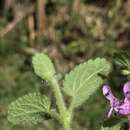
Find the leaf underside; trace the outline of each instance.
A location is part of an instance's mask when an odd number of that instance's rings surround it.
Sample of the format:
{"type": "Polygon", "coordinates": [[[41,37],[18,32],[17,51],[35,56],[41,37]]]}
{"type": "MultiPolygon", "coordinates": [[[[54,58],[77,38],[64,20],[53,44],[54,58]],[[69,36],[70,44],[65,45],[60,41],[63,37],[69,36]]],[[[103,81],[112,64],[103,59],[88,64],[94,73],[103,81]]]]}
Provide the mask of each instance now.
{"type": "Polygon", "coordinates": [[[82,104],[85,100],[89,98],[90,95],[94,93],[99,86],[103,83],[103,79],[97,74],[100,74],[106,76],[107,76],[111,69],[111,65],[103,58],[98,58],[94,60],[89,60],[88,62],[84,63],[81,64],[76,67],[75,68],[75,69],[68,74],[67,74],[63,83],[64,87],[64,92],[70,96],[72,97],[72,106],[75,107],[76,107],[82,104]]]}
{"type": "Polygon", "coordinates": [[[45,96],[40,94],[41,93],[31,93],[29,94],[19,98],[15,101],[13,102],[9,105],[8,116],[8,120],[14,124],[35,124],[42,121],[43,119],[42,114],[47,113],[49,112],[50,108],[50,104],[51,104],[49,99],[45,96]]]}

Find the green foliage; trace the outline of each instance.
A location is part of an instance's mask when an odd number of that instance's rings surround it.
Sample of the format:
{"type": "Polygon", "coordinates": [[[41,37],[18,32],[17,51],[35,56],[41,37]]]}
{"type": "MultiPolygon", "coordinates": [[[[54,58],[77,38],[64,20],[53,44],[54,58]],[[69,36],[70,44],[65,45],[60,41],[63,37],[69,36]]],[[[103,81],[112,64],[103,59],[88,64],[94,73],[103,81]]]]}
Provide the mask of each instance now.
{"type": "Polygon", "coordinates": [[[101,130],[109,130],[108,126],[107,128],[103,128],[102,126],[101,130]]]}
{"type": "Polygon", "coordinates": [[[49,81],[52,88],[56,100],[55,104],[56,103],[59,113],[57,113],[54,109],[50,110],[51,101],[45,96],[40,94],[41,93],[31,93],[20,98],[10,104],[8,114],[8,120],[14,124],[35,124],[42,121],[44,119],[45,115],[48,115],[55,118],[61,123],[62,123],[64,130],[71,130],[71,124],[72,118],[71,120],[72,114],[71,116],[73,109],[74,108],[82,104],[85,100],[89,98],[90,94],[91,96],[103,82],[103,78],[102,80],[101,75],[106,77],[109,73],[111,69],[111,65],[103,58],[98,58],[94,60],[89,60],[88,62],[80,64],[79,66],[75,67],[75,69],[65,76],[65,79],[63,83],[64,87],[64,92],[70,96],[72,96],[72,100],[71,105],[69,111],[66,107],[66,105],[64,101],[63,96],[60,90],[60,87],[56,78],[55,73],[56,73],[53,65],[51,61],[47,55],[42,53],[37,53],[33,56],[32,61],[35,73],[40,77],[45,80],[49,81]]]}
{"type": "Polygon", "coordinates": [[[68,74],[66,76],[63,85],[64,83],[64,92],[70,96],[72,97],[72,106],[75,107],[76,107],[82,104],[85,100],[89,98],[90,94],[91,96],[103,82],[103,79],[97,74],[101,74],[107,76],[110,71],[111,67],[110,64],[104,59],[98,58],[94,60],[89,60],[88,62],[78,65],[80,66],[75,67],[75,69],[68,74]]]}
{"type": "Polygon", "coordinates": [[[102,127],[101,130],[120,130],[120,126],[121,128],[120,123],[117,124],[111,127],[102,127]]]}
{"type": "MultiPolygon", "coordinates": [[[[15,99],[19,96],[23,95],[28,92],[36,91],[41,86],[43,94],[47,90],[45,89],[49,90],[48,87],[42,87],[44,86],[39,80],[32,72],[30,68],[30,50],[32,46],[34,50],[35,49],[40,48],[41,52],[45,50],[50,53],[57,48],[56,56],[53,56],[53,60],[61,61],[56,63],[58,69],[59,68],[63,73],[70,68],[70,66],[80,62],[87,58],[102,56],[111,56],[112,52],[122,48],[129,50],[130,37],[129,39],[130,28],[129,15],[130,17],[129,8],[129,0],[121,0],[111,1],[107,0],[103,1],[93,0],[55,0],[47,0],[45,11],[49,10],[51,14],[47,19],[49,20],[48,26],[51,31],[51,35],[48,34],[48,28],[44,30],[46,35],[43,37],[44,41],[40,39],[40,43],[39,45],[38,40],[32,41],[37,43],[33,45],[29,37],[28,27],[26,24],[26,20],[22,20],[10,31],[0,40],[0,59],[1,63],[0,68],[0,89],[1,87],[0,96],[0,112],[4,113],[4,117],[1,113],[0,116],[0,130],[37,130],[42,129],[46,130],[51,130],[54,125],[48,123],[45,129],[43,125],[39,125],[29,128],[26,126],[14,126],[8,123],[5,114],[6,116],[7,105],[10,101],[15,99]],[[73,18],[72,14],[76,13],[75,10],[77,10],[78,15],[77,19],[73,18]],[[76,45],[70,48],[70,44],[74,41],[76,41],[76,45]],[[13,59],[13,54],[15,55],[19,54],[17,59],[13,59]],[[122,7],[118,6],[119,1],[122,1],[122,7]],[[74,9],[75,5],[79,7],[74,9]],[[109,18],[111,13],[112,15],[111,19],[109,18]],[[58,3],[66,3],[65,5],[58,3]],[[60,25],[60,28],[56,28],[56,27],[60,25]],[[81,43],[80,40],[82,40],[84,44],[81,43]],[[68,7],[68,4],[73,5],[68,7]],[[50,4],[54,2],[54,5],[50,4]],[[48,7],[48,3],[50,3],[48,7]],[[21,62],[19,66],[19,62],[21,62]]],[[[77,114],[74,129],[77,130],[87,129],[90,130],[98,130],[99,126],[102,121],[103,116],[107,109],[106,100],[103,100],[102,94],[96,91],[96,94],[84,104],[83,109],[78,109],[76,113],[77,114]]],[[[111,76],[112,80],[107,81],[114,86],[122,86],[124,79],[116,73],[120,71],[118,68],[111,76]]],[[[8,23],[4,18],[7,16],[2,16],[0,20],[0,29],[4,29],[8,23]]],[[[30,0],[22,1],[22,4],[20,0],[20,4],[24,9],[25,3],[29,3],[27,1],[31,4],[30,0]]],[[[119,94],[120,96],[120,91],[118,89],[114,89],[119,94]]],[[[56,124],[54,130],[58,130],[57,125],[56,124]]],[[[13,6],[15,6],[15,2],[13,2],[13,6]]]]}
{"type": "Polygon", "coordinates": [[[32,61],[35,73],[40,77],[43,79],[47,80],[52,77],[54,76],[55,72],[54,66],[53,65],[51,61],[48,56],[42,53],[37,53],[33,56],[32,61]]]}
{"type": "Polygon", "coordinates": [[[122,51],[123,52],[118,52],[114,54],[114,59],[117,64],[121,66],[128,67],[130,67],[130,52],[122,51]]]}
{"type": "Polygon", "coordinates": [[[35,123],[39,122],[43,120],[43,117],[41,115],[45,113],[49,113],[50,107],[50,101],[47,97],[42,95],[39,93],[31,93],[29,94],[19,98],[15,101],[13,102],[9,105],[8,116],[8,120],[14,124],[22,124],[20,123],[24,124],[28,123],[29,124],[37,124],[35,123]]]}
{"type": "Polygon", "coordinates": [[[116,64],[120,66],[122,69],[122,74],[124,75],[128,75],[126,76],[130,77],[130,52],[124,51],[120,52],[115,53],[113,57],[116,64]]]}

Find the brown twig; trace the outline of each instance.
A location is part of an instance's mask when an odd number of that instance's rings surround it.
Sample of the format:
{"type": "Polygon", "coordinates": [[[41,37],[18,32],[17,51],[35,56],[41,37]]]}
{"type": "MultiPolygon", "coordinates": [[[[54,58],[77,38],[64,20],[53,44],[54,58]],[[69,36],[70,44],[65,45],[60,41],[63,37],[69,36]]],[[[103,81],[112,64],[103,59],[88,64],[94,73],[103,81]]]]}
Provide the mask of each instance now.
{"type": "Polygon", "coordinates": [[[33,5],[28,8],[21,11],[18,11],[17,14],[16,18],[10,23],[6,25],[7,26],[3,28],[0,32],[0,38],[4,37],[4,36],[14,28],[15,28],[16,25],[24,18],[31,13],[33,13],[34,9],[35,9],[33,5]]]}
{"type": "Polygon", "coordinates": [[[39,36],[40,35],[44,33],[45,29],[45,22],[46,24],[45,20],[46,22],[45,8],[45,0],[37,0],[37,19],[38,23],[37,21],[38,31],[39,36]]]}

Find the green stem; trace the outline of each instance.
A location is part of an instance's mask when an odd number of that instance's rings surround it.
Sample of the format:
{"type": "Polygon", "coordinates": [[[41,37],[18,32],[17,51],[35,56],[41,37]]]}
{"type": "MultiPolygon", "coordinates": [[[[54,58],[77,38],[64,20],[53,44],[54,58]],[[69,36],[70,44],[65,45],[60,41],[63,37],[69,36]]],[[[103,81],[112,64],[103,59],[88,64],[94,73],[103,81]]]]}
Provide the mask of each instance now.
{"type": "Polygon", "coordinates": [[[56,99],[56,103],[58,107],[59,111],[63,124],[65,130],[71,130],[70,123],[71,125],[71,121],[69,117],[70,117],[70,116],[66,108],[65,103],[63,99],[59,85],[60,84],[58,84],[56,79],[52,77],[50,80],[52,85],[53,89],[56,99]]]}
{"type": "Polygon", "coordinates": [[[70,122],[66,121],[65,120],[63,125],[65,130],[71,130],[71,127],[70,122]]]}

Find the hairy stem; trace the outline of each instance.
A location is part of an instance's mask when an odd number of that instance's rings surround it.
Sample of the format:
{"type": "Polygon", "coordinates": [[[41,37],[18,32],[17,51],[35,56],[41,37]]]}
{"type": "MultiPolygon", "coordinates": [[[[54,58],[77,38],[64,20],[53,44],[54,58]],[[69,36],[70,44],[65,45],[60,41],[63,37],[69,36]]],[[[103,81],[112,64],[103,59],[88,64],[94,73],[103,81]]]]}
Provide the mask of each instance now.
{"type": "Polygon", "coordinates": [[[60,113],[61,119],[63,123],[64,129],[67,130],[71,130],[70,123],[71,125],[71,121],[69,117],[70,117],[70,116],[66,108],[65,103],[63,99],[59,85],[56,79],[52,77],[50,80],[52,85],[53,89],[56,99],[56,103],[58,107],[60,113]]]}
{"type": "Polygon", "coordinates": [[[71,130],[71,127],[70,122],[69,122],[66,120],[65,120],[63,125],[65,130],[71,130]]]}

